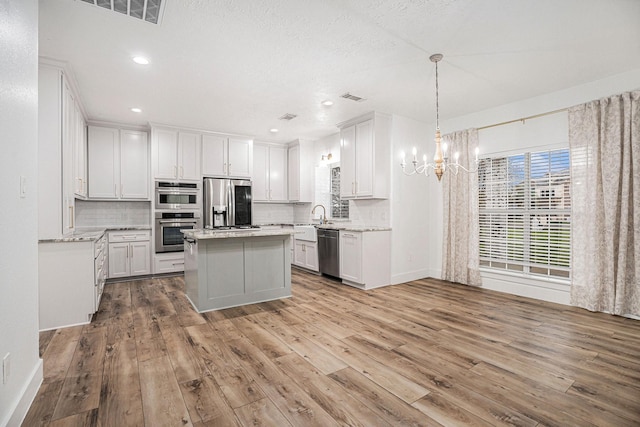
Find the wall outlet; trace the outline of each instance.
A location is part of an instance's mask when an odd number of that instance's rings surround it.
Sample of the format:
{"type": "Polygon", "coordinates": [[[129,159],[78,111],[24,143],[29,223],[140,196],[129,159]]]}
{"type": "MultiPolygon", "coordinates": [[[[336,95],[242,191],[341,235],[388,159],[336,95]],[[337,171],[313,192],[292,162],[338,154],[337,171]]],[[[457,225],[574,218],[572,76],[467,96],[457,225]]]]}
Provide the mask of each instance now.
{"type": "Polygon", "coordinates": [[[11,360],[10,357],[10,353],[8,353],[4,356],[2,364],[2,383],[5,384],[9,381],[10,371],[10,364],[11,360]]]}

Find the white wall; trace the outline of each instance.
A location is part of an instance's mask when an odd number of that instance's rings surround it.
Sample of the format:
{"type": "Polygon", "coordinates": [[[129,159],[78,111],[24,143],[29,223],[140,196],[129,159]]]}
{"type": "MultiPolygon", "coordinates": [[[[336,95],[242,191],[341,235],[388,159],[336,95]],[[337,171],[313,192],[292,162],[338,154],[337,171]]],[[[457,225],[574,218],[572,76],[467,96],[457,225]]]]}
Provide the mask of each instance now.
{"type": "Polygon", "coordinates": [[[17,1],[3,1],[0,10],[0,26],[2,33],[0,40],[0,79],[2,83],[2,94],[0,98],[0,126],[2,130],[3,154],[0,158],[0,193],[4,195],[0,208],[2,226],[16,232],[7,234],[0,242],[0,359],[10,352],[11,364],[10,376],[6,384],[0,383],[0,425],[19,425],[42,379],[42,365],[38,355],[38,314],[37,187],[37,126],[38,106],[37,102],[38,74],[38,0],[21,0],[17,1]],[[20,176],[26,177],[26,197],[20,198],[20,176]]]}
{"type": "MultiPolygon", "coordinates": [[[[427,150],[431,155],[435,128],[428,124],[400,116],[392,116],[391,140],[392,144],[391,173],[390,224],[392,228],[392,238],[391,283],[395,284],[435,275],[429,269],[434,244],[432,236],[436,235],[430,217],[431,212],[441,200],[441,195],[434,191],[430,184],[437,179],[433,176],[427,177],[423,175],[405,176],[400,167],[401,152],[410,153],[413,146],[423,152],[427,150]]],[[[413,166],[409,165],[408,170],[413,166]]]]}
{"type": "MultiPolygon", "coordinates": [[[[597,81],[556,92],[464,116],[442,121],[441,128],[445,133],[476,127],[476,128],[570,107],[596,99],[640,88],[640,70],[635,70],[597,81]]],[[[480,157],[497,154],[505,154],[557,147],[559,143],[568,146],[567,125],[567,113],[556,114],[513,124],[479,131],[480,157]]],[[[524,296],[565,304],[569,303],[568,285],[562,285],[549,281],[525,280],[520,277],[483,273],[483,287],[524,296]]],[[[432,277],[441,277],[442,247],[442,222],[443,215],[441,203],[434,203],[429,206],[428,219],[436,226],[430,230],[426,240],[430,241],[428,268],[432,277]]],[[[436,178],[431,179],[428,192],[436,200],[440,201],[442,197],[436,178]]],[[[462,102],[456,99],[448,102],[462,102]]]]}

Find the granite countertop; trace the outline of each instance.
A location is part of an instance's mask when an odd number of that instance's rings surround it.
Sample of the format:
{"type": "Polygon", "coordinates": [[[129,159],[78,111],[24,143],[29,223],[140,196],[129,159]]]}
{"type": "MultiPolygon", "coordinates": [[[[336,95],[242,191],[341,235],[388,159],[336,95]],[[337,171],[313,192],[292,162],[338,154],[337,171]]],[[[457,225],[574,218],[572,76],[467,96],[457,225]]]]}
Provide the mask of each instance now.
{"type": "Polygon", "coordinates": [[[316,228],[323,229],[341,230],[345,231],[362,232],[388,231],[392,231],[392,227],[372,226],[363,225],[343,224],[329,224],[315,224],[316,228]]]}
{"type": "Polygon", "coordinates": [[[51,243],[72,242],[95,241],[99,239],[108,231],[144,230],[151,230],[151,225],[139,225],[137,226],[120,226],[98,227],[91,227],[80,229],[78,229],[69,235],[50,239],[40,239],[38,243],[51,243]]]}
{"type": "Polygon", "coordinates": [[[234,238],[253,237],[288,235],[297,234],[293,229],[260,229],[238,230],[210,230],[196,229],[194,230],[182,230],[182,233],[188,238],[192,238],[197,240],[214,239],[234,238]]]}

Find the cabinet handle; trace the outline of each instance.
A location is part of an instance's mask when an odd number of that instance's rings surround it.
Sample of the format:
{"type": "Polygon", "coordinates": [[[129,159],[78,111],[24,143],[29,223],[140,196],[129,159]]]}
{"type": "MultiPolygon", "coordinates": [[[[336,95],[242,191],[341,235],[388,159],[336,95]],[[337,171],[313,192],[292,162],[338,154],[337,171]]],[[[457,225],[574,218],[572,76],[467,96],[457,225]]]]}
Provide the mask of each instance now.
{"type": "Polygon", "coordinates": [[[352,182],[352,194],[355,194],[355,182],[352,182]]]}
{"type": "Polygon", "coordinates": [[[122,197],[124,193],[123,186],[123,184],[121,184],[120,187],[120,197],[122,197]]]}
{"type": "Polygon", "coordinates": [[[226,174],[227,172],[227,164],[225,163],[223,163],[223,174],[226,174]]]}
{"type": "Polygon", "coordinates": [[[227,170],[230,175],[231,173],[231,163],[228,163],[227,170]]]}
{"type": "Polygon", "coordinates": [[[114,183],[114,196],[118,197],[117,196],[117,184],[114,183]]]}
{"type": "Polygon", "coordinates": [[[176,179],[178,176],[178,170],[177,165],[174,165],[174,174],[173,174],[176,179]]]}
{"type": "Polygon", "coordinates": [[[355,194],[359,193],[358,192],[358,182],[355,182],[355,194]]]}
{"type": "Polygon", "coordinates": [[[183,171],[183,167],[181,164],[180,169],[180,177],[183,178],[184,176],[183,171]]]}
{"type": "Polygon", "coordinates": [[[69,228],[72,229],[74,228],[74,206],[69,206],[69,216],[70,214],[69,223],[69,228]]]}
{"type": "Polygon", "coordinates": [[[303,244],[302,247],[303,252],[306,252],[306,245],[303,244]]]}
{"type": "Polygon", "coordinates": [[[347,233],[343,233],[343,237],[350,237],[355,238],[355,235],[353,234],[347,233]]]}

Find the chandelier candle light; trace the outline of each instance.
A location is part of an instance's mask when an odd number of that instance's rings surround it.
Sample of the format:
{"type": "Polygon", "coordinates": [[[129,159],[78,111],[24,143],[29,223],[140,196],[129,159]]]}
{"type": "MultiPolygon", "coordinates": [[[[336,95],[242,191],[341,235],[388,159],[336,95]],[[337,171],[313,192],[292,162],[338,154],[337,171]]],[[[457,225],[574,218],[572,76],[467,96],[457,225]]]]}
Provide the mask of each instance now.
{"type": "Polygon", "coordinates": [[[429,59],[435,63],[436,85],[436,130],[435,137],[436,149],[433,163],[428,163],[428,159],[427,154],[423,155],[423,162],[419,163],[417,159],[417,149],[413,146],[412,153],[413,158],[412,162],[413,166],[413,171],[409,172],[406,171],[406,160],[404,151],[401,154],[401,166],[403,171],[406,175],[423,174],[426,176],[430,176],[430,170],[433,169],[439,182],[444,174],[447,170],[457,175],[460,169],[468,173],[475,173],[477,169],[479,148],[475,148],[475,161],[476,167],[473,169],[468,169],[459,164],[459,153],[455,151],[454,155],[455,163],[448,163],[447,148],[447,144],[441,142],[441,133],[439,127],[439,99],[438,62],[443,59],[443,54],[432,54],[429,59]]]}

